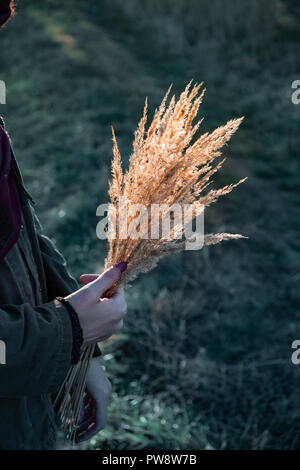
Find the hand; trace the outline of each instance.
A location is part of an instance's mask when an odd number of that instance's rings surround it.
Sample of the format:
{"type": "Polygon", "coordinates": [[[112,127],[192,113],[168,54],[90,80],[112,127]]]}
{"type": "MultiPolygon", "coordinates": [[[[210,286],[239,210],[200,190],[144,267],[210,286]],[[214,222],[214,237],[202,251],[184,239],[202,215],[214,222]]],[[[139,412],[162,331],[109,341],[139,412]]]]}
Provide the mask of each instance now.
{"type": "Polygon", "coordinates": [[[105,428],[107,416],[107,411],[111,389],[111,385],[104,372],[97,358],[93,358],[91,362],[88,374],[86,390],[83,401],[83,405],[80,417],[78,430],[76,435],[75,442],[80,443],[89,439],[105,428]]]}
{"type": "Polygon", "coordinates": [[[126,267],[126,263],[119,263],[119,264],[106,270],[102,275],[85,275],[81,276],[81,282],[86,285],[65,298],[72,306],[78,315],[79,321],[83,331],[83,346],[95,343],[106,339],[120,330],[123,326],[123,319],[126,314],[127,307],[123,288],[119,287],[114,295],[110,298],[101,298],[106,291],[111,287],[120,279],[121,273],[126,267]]]}

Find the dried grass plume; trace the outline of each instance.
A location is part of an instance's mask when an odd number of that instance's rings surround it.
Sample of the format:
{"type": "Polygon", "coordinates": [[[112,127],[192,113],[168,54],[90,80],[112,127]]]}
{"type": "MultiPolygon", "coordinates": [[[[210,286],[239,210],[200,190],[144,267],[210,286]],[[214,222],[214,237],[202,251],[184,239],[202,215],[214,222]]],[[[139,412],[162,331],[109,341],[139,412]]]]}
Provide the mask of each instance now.
{"type": "MultiPolygon", "coordinates": [[[[207,132],[192,141],[201,124],[202,119],[194,123],[205,92],[200,83],[192,86],[190,81],[177,101],[173,95],[167,104],[170,91],[170,87],[146,131],[147,113],[147,98],[145,102],[143,115],[135,132],[132,154],[130,158],[129,169],[123,174],[120,154],[113,128],[113,149],[112,176],[109,189],[111,204],[108,216],[110,222],[117,220],[117,233],[115,238],[109,240],[109,251],[105,264],[106,268],[120,261],[127,261],[128,267],[121,280],[122,284],[130,282],[141,272],[146,272],[155,267],[161,257],[173,252],[184,250],[186,241],[180,241],[181,229],[175,226],[172,239],[155,239],[147,238],[133,239],[130,235],[130,228],[134,215],[127,218],[120,211],[120,201],[125,200],[128,207],[134,204],[142,204],[148,208],[149,226],[151,221],[151,204],[165,204],[169,207],[175,204],[196,206],[200,202],[205,208],[222,196],[227,194],[246,179],[216,190],[211,190],[203,196],[203,191],[207,188],[213,175],[220,169],[225,159],[216,164],[216,160],[221,154],[221,150],[238,128],[243,118],[231,120],[211,133],[207,132]],[[128,234],[126,240],[120,238],[120,231],[126,227],[128,234]]],[[[205,236],[203,245],[216,244],[223,240],[243,237],[238,234],[219,233],[205,236]]]]}

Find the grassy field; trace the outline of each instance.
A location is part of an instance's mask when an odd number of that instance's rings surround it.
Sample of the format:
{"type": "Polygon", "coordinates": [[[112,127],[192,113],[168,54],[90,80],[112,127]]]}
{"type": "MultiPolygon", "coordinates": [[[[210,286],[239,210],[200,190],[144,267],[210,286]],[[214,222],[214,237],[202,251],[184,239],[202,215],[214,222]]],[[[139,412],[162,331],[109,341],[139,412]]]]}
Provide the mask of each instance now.
{"type": "Polygon", "coordinates": [[[129,311],[123,332],[103,346],[103,362],[113,383],[113,395],[107,429],[87,444],[89,448],[102,449],[300,449],[299,368],[291,363],[291,342],[300,338],[299,284],[300,280],[299,211],[299,140],[300,107],[291,103],[291,82],[300,78],[300,12],[296,1],[259,0],[159,0],[91,0],[87,2],[76,0],[21,0],[15,20],[1,32],[0,78],[7,83],[7,104],[0,109],[6,120],[26,183],[37,203],[36,208],[47,234],[53,238],[66,257],[71,271],[77,277],[84,272],[98,272],[102,269],[107,246],[96,238],[96,207],[107,200],[107,183],[112,155],[110,125],[114,126],[122,153],[128,160],[133,134],[147,94],[152,114],[171,82],[177,95],[190,79],[206,82],[207,92],[202,109],[204,120],[202,131],[211,130],[231,118],[245,116],[244,123],[225,151],[229,158],[213,184],[217,187],[248,176],[247,182],[206,212],[206,232],[223,231],[241,232],[250,238],[169,258],[150,274],[139,279],[127,292],[129,311]]]}

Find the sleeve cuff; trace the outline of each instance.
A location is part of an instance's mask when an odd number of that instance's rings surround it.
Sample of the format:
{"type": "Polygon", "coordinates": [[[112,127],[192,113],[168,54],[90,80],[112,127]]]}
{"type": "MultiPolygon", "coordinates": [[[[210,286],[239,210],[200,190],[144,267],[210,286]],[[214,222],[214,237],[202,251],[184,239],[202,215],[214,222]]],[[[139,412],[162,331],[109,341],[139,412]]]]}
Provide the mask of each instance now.
{"type": "Polygon", "coordinates": [[[69,315],[71,321],[73,337],[73,342],[71,358],[71,364],[75,364],[79,362],[81,353],[81,348],[83,344],[83,332],[79,320],[77,313],[69,302],[63,297],[57,297],[54,299],[56,303],[61,304],[65,307],[69,315]]]}
{"type": "Polygon", "coordinates": [[[56,365],[55,369],[50,385],[51,392],[56,392],[59,388],[63,382],[66,377],[71,364],[71,357],[72,353],[73,339],[72,324],[67,310],[63,305],[59,303],[51,302],[50,304],[52,305],[57,317],[58,333],[58,338],[57,353],[55,356],[56,365]]]}

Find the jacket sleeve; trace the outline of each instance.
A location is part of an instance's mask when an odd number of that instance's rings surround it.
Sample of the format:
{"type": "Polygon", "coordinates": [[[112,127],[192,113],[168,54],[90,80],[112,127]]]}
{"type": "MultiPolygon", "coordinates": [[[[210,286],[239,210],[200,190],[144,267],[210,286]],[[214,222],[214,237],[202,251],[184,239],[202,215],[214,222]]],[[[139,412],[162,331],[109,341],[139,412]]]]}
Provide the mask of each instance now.
{"type": "MultiPolygon", "coordinates": [[[[48,296],[48,300],[50,301],[59,296],[65,297],[76,290],[78,290],[80,287],[76,280],[72,277],[67,268],[66,260],[60,252],[56,248],[53,242],[46,236],[43,233],[42,227],[38,218],[33,208],[32,208],[35,226],[38,237],[39,244],[42,255],[44,269],[45,273],[48,296]]],[[[102,354],[98,345],[95,346],[94,357],[98,357],[102,354]]]]}
{"type": "Polygon", "coordinates": [[[72,328],[71,321],[65,307],[55,302],[51,302],[34,307],[27,303],[19,305],[0,305],[0,324],[2,351],[2,360],[0,366],[0,397],[32,396],[47,393],[53,393],[57,391],[67,374],[71,362],[72,340],[72,328]],[[5,353],[3,359],[3,345],[5,345],[5,353]]]}
{"type": "Polygon", "coordinates": [[[48,300],[53,300],[55,297],[60,296],[65,297],[79,288],[77,281],[72,277],[67,268],[66,261],[61,253],[57,249],[52,241],[46,236],[43,233],[42,227],[38,218],[33,208],[31,207],[33,214],[35,226],[43,262],[47,286],[48,300]]]}

